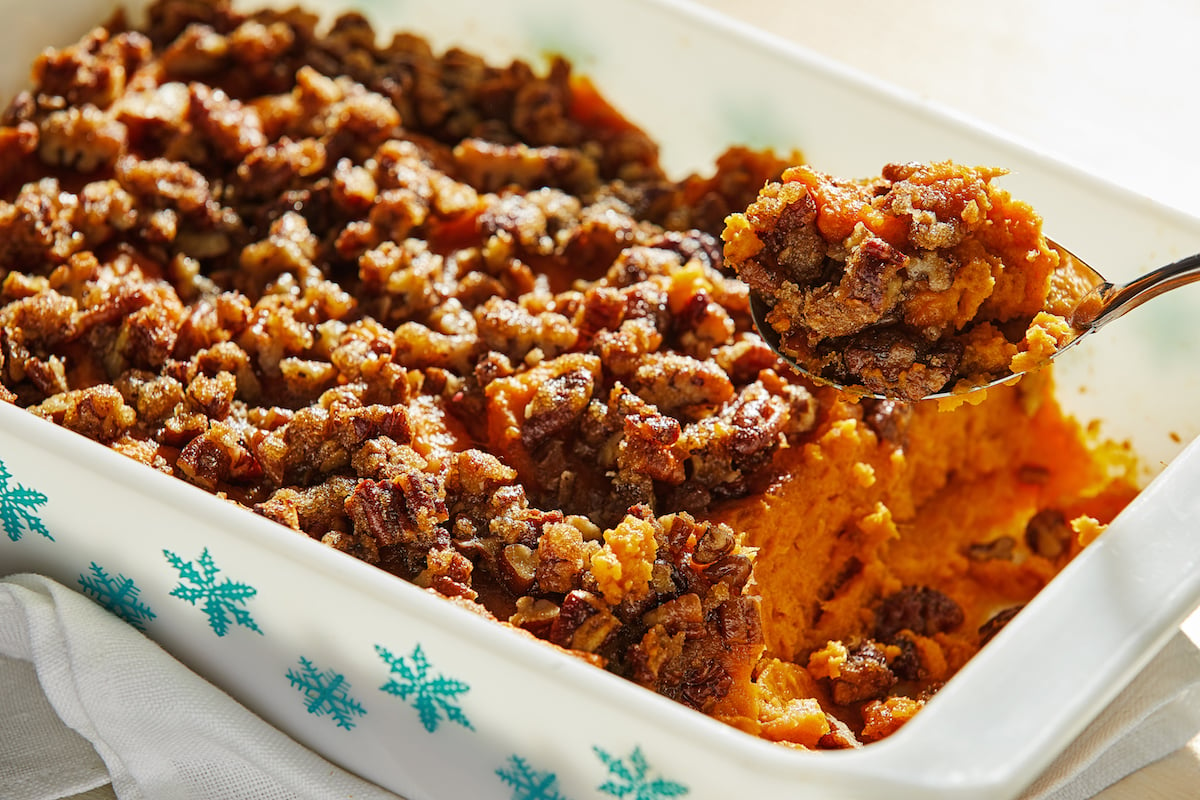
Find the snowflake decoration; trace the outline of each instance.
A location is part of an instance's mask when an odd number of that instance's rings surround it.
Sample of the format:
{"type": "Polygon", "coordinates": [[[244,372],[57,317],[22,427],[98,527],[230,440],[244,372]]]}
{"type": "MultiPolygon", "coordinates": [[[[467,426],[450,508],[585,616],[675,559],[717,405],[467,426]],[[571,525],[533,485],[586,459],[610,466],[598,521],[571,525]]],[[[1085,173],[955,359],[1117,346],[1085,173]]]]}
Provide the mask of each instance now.
{"type": "Polygon", "coordinates": [[[520,756],[514,755],[509,758],[507,766],[494,770],[505,784],[513,788],[512,800],[567,800],[558,793],[557,776],[551,772],[542,772],[534,769],[520,756]]]}
{"type": "Polygon", "coordinates": [[[196,562],[186,561],[169,550],[163,550],[164,556],[179,573],[181,582],[169,594],[194,605],[203,600],[202,608],[208,619],[210,627],[220,637],[227,633],[231,622],[241,625],[260,634],[261,630],[248,611],[242,606],[258,592],[252,586],[225,578],[218,584],[217,575],[220,571],[216,566],[206,547],[196,562]]]}
{"type": "Polygon", "coordinates": [[[354,716],[362,716],[366,714],[366,710],[360,703],[349,696],[350,685],[343,675],[333,670],[319,671],[313,663],[304,657],[299,658],[300,670],[288,669],[287,676],[290,684],[304,694],[307,700],[305,706],[308,713],[318,716],[330,715],[340,729],[351,730],[354,726],[354,716]]]}
{"type": "Polygon", "coordinates": [[[473,731],[473,726],[460,708],[456,705],[458,696],[469,691],[469,685],[464,682],[439,675],[435,677],[430,674],[430,663],[418,643],[411,654],[411,664],[403,657],[397,657],[380,645],[375,646],[376,652],[388,665],[392,674],[396,676],[380,687],[381,691],[397,696],[404,700],[412,699],[412,703],[419,713],[420,720],[427,731],[431,733],[436,730],[443,717],[473,731]]]}
{"type": "Polygon", "coordinates": [[[651,779],[649,775],[649,765],[639,747],[635,747],[627,765],[624,759],[616,758],[597,746],[593,751],[608,768],[610,779],[599,787],[599,791],[617,798],[630,798],[630,800],[659,800],[663,798],[681,797],[689,792],[688,788],[678,783],[660,778],[651,779]]]}
{"type": "Polygon", "coordinates": [[[0,459],[0,522],[9,539],[14,542],[20,540],[24,531],[35,532],[52,541],[53,539],[44,523],[33,510],[49,501],[45,494],[18,484],[9,485],[12,474],[0,459]]]}
{"type": "Polygon", "coordinates": [[[96,563],[90,562],[90,575],[80,574],[78,581],[83,593],[104,608],[120,617],[140,631],[144,631],[146,622],[154,619],[156,615],[149,606],[139,600],[140,590],[133,580],[119,574],[114,577],[96,563]]]}

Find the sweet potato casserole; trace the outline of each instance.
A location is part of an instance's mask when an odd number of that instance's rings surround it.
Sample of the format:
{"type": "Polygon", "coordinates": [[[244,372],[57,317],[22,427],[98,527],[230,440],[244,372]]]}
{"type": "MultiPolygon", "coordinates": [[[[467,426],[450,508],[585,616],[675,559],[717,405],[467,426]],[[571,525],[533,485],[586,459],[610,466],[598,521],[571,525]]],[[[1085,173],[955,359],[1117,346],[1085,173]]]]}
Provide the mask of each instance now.
{"type": "Polygon", "coordinates": [[[780,349],[814,376],[869,393],[916,400],[945,391],[963,391],[1039,367],[1077,334],[1070,321],[1077,303],[1091,288],[1077,261],[1064,255],[1041,234],[1041,221],[1029,206],[1013,199],[993,182],[1005,171],[943,164],[888,164],[879,179],[840,181],[804,165],[787,169],[781,182],[769,182],[746,211],[731,216],[726,233],[726,263],[771,305],[765,321],[780,335],[780,349]]]}
{"type": "Polygon", "coordinates": [[[240,13],[223,1],[159,0],[140,30],[118,17],[72,46],[45,52],[0,121],[0,397],[161,470],[749,732],[800,747],[843,748],[884,737],[901,725],[1130,499],[1135,489],[1057,408],[1046,373],[947,412],[931,405],[859,400],[810,385],[788,371],[751,328],[746,285],[724,267],[722,229],[799,155],[729,149],[711,174],[672,179],[660,168],[656,145],[559,59],[542,72],[521,61],[497,67],[458,49],[436,54],[422,38],[403,33],[381,42],[364,17],[347,13],[325,28],[303,10],[240,13]]]}

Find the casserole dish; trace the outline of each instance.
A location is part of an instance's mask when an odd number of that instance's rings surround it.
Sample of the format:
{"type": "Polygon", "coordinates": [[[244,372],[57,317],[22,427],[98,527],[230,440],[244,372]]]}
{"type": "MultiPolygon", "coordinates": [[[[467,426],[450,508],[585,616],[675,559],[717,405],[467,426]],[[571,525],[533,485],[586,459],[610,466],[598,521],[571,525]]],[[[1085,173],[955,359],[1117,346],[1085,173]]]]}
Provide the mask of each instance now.
{"type": "MultiPolygon", "coordinates": [[[[71,583],[118,610],[190,665],[296,738],[362,775],[414,798],[532,791],[546,785],[565,797],[657,791],[657,796],[797,795],[833,792],[850,796],[1011,795],[1029,780],[1153,653],[1195,603],[1194,560],[1185,535],[1195,511],[1185,488],[1194,477],[1194,458],[1175,451],[1196,432],[1184,399],[1196,377],[1186,353],[1170,352],[1166,363],[1143,356],[1160,325],[1186,310],[1186,298],[1163,300],[1164,315],[1091,342],[1060,369],[1060,395],[1080,417],[1103,419],[1102,434],[1130,441],[1149,464],[1175,457],[1174,465],[999,639],[894,739],[856,753],[792,753],[757,742],[538,645],[532,644],[397,581],[4,406],[4,492],[17,519],[8,531],[3,571],[37,570],[71,583]],[[1147,373],[1100,371],[1103,357],[1147,373]],[[1127,358],[1110,355],[1117,346],[1133,348],[1127,358]]],[[[367,6],[380,29],[404,24],[443,45],[458,43],[498,58],[561,51],[661,143],[669,167],[699,168],[731,141],[801,148],[812,162],[845,174],[865,173],[883,159],[932,157],[1004,164],[1015,170],[1009,185],[1040,208],[1056,235],[1133,272],[1190,249],[1197,242],[1196,224],[927,110],[829,66],[682,7],[644,2],[586,10],[527,2],[489,8],[486,23],[469,3],[410,20],[367,6]],[[685,120],[639,88],[640,76],[653,72],[699,110],[685,120]],[[748,96],[738,78],[747,69],[779,76],[779,87],[748,96]],[[854,124],[866,116],[888,119],[886,139],[854,124]],[[808,97],[809,114],[784,102],[788,92],[808,97]],[[1095,224],[1116,214],[1127,222],[1118,233],[1095,224]]],[[[86,19],[89,11],[65,9],[52,18],[86,19]]]]}

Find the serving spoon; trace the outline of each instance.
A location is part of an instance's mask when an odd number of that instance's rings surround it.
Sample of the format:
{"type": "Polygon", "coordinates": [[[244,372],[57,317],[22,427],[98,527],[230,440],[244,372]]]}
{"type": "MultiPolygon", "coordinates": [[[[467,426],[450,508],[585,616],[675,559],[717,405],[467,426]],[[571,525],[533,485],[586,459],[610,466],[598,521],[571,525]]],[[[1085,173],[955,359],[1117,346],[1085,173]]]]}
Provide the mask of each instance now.
{"type": "MultiPolygon", "coordinates": [[[[1200,280],[1200,252],[1153,270],[1124,284],[1114,284],[1062,246],[1047,239],[1049,245],[1060,254],[1060,270],[1070,268],[1092,288],[1082,296],[1068,319],[1072,329],[1072,337],[1060,346],[1042,365],[1057,357],[1082,339],[1149,300],[1171,290],[1200,280]]],[[[873,392],[861,386],[843,386],[825,377],[814,374],[802,364],[781,351],[780,334],[765,321],[772,306],[752,289],[749,300],[753,323],[766,344],[793,369],[815,381],[864,397],[908,400],[912,398],[873,392]]],[[[962,395],[1011,381],[1021,373],[1008,373],[987,382],[965,388],[948,389],[926,395],[924,399],[944,398],[962,395]]]]}

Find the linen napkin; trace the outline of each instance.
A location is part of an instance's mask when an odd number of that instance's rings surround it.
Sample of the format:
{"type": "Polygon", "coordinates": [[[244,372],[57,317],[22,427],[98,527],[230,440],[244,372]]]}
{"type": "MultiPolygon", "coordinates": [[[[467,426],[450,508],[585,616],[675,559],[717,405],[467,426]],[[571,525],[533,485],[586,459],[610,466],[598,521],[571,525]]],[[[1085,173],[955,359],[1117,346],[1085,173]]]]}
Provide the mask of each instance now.
{"type": "MultiPolygon", "coordinates": [[[[0,786],[5,800],[58,800],[110,783],[119,800],[283,800],[293,798],[354,798],[358,800],[397,800],[397,796],[343,771],[275,729],[171,657],[150,640],[73,590],[39,575],[16,575],[0,581],[0,786]]],[[[1082,800],[1186,744],[1200,729],[1200,650],[1180,632],[1023,796],[1023,800],[1082,800]]]]}
{"type": "Polygon", "coordinates": [[[119,800],[294,800],[298,798],[396,800],[398,796],[345,772],[271,726],[181,664],[144,635],[77,592],[39,575],[16,575],[0,581],[0,796],[7,800],[57,800],[110,783],[119,800]]]}

